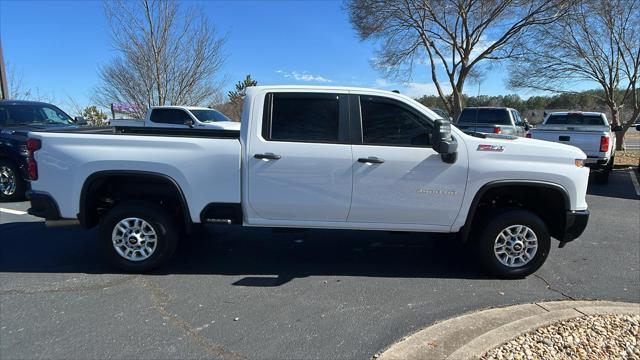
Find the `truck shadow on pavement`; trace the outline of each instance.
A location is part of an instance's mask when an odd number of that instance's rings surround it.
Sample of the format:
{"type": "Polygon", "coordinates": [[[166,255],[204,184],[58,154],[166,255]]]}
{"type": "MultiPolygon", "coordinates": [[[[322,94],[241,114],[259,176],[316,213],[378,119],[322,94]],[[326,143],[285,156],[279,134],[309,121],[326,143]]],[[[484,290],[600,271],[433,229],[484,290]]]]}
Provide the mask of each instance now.
{"type": "MultiPolygon", "coordinates": [[[[394,233],[382,231],[313,230],[294,232],[275,232],[270,229],[233,226],[206,227],[196,234],[182,239],[172,262],[149,275],[161,276],[175,274],[245,276],[232,282],[235,286],[270,287],[283,285],[293,279],[311,276],[358,276],[363,277],[488,279],[476,263],[469,245],[462,245],[454,236],[413,233],[394,233]]],[[[66,273],[111,274],[117,273],[104,260],[104,247],[99,243],[97,229],[87,230],[77,227],[46,228],[43,222],[14,222],[0,224],[0,273],[66,273]]],[[[638,199],[628,170],[616,170],[611,176],[609,185],[589,184],[589,195],[626,199],[638,199]]],[[[558,246],[554,239],[552,246],[558,246]]]]}
{"type": "Polygon", "coordinates": [[[636,170],[622,169],[618,170],[614,170],[610,175],[608,184],[598,184],[593,181],[593,177],[590,177],[587,193],[589,195],[618,198],[622,199],[635,200],[640,199],[640,197],[636,192],[631,176],[636,176],[636,170]]]}
{"type": "MultiPolygon", "coordinates": [[[[189,274],[247,276],[232,283],[238,286],[266,287],[282,285],[295,278],[320,275],[380,277],[454,278],[478,279],[485,278],[473,259],[468,247],[450,235],[429,235],[417,233],[397,233],[370,231],[314,230],[283,233],[261,228],[242,228],[238,226],[218,227],[207,226],[195,235],[182,240],[171,262],[150,275],[189,274]]],[[[19,222],[0,225],[0,241],[3,249],[0,255],[0,272],[118,274],[104,261],[103,246],[99,242],[96,229],[86,230],[79,227],[46,228],[43,222],[19,222]]]]}

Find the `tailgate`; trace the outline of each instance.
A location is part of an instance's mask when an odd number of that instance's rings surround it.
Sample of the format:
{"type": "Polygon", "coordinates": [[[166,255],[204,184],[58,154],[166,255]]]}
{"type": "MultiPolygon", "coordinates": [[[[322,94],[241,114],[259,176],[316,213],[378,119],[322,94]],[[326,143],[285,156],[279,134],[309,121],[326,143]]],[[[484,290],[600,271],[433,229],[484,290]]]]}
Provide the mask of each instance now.
{"type": "Polygon", "coordinates": [[[601,137],[605,134],[603,132],[575,131],[552,130],[542,129],[535,129],[531,131],[531,138],[562,143],[574,146],[579,148],[589,156],[598,156],[599,154],[601,137]]]}

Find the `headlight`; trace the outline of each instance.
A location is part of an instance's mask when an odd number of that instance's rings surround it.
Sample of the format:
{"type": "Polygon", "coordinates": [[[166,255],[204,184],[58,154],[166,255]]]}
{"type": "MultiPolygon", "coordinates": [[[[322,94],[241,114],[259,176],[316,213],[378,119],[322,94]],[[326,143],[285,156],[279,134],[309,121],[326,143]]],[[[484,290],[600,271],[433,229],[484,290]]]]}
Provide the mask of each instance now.
{"type": "Polygon", "coordinates": [[[584,167],[585,165],[585,159],[575,159],[575,165],[580,168],[584,167]]]}

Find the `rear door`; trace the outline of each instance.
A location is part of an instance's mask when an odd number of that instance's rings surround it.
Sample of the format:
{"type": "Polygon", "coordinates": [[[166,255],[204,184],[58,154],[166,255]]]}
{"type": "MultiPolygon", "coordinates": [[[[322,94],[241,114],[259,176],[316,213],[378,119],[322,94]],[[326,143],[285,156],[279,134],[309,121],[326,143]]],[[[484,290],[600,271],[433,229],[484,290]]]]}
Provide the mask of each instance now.
{"type": "Polygon", "coordinates": [[[430,135],[432,131],[432,120],[405,103],[391,98],[364,95],[353,96],[352,127],[356,131],[353,135],[353,192],[351,209],[348,218],[348,222],[363,223],[396,224],[397,229],[409,229],[431,225],[435,229],[449,227],[457,215],[463,198],[467,174],[466,154],[460,150],[458,160],[453,165],[443,162],[440,155],[431,148],[430,135]]]}
{"type": "Polygon", "coordinates": [[[251,222],[289,225],[306,221],[346,222],[351,199],[352,181],[352,156],[348,130],[348,95],[339,93],[285,92],[266,93],[261,127],[255,137],[251,135],[248,150],[248,202],[250,206],[248,217],[251,222]]]}

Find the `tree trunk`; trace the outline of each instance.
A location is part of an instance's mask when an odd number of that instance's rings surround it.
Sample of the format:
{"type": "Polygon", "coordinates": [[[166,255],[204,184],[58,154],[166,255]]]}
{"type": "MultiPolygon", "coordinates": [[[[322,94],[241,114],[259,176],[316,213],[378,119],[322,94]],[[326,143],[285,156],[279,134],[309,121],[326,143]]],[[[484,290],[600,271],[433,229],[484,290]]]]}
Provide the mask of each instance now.
{"type": "Polygon", "coordinates": [[[453,87],[452,92],[451,102],[452,112],[452,117],[454,121],[455,122],[456,122],[458,117],[462,111],[462,89],[458,89],[457,87],[453,87]]]}
{"type": "MultiPolygon", "coordinates": [[[[607,105],[609,108],[612,116],[611,121],[611,125],[614,126],[621,125],[620,119],[620,115],[617,104],[611,101],[607,101],[607,105]]],[[[625,150],[624,141],[624,136],[627,131],[615,132],[616,140],[616,150],[625,150]]]]}

